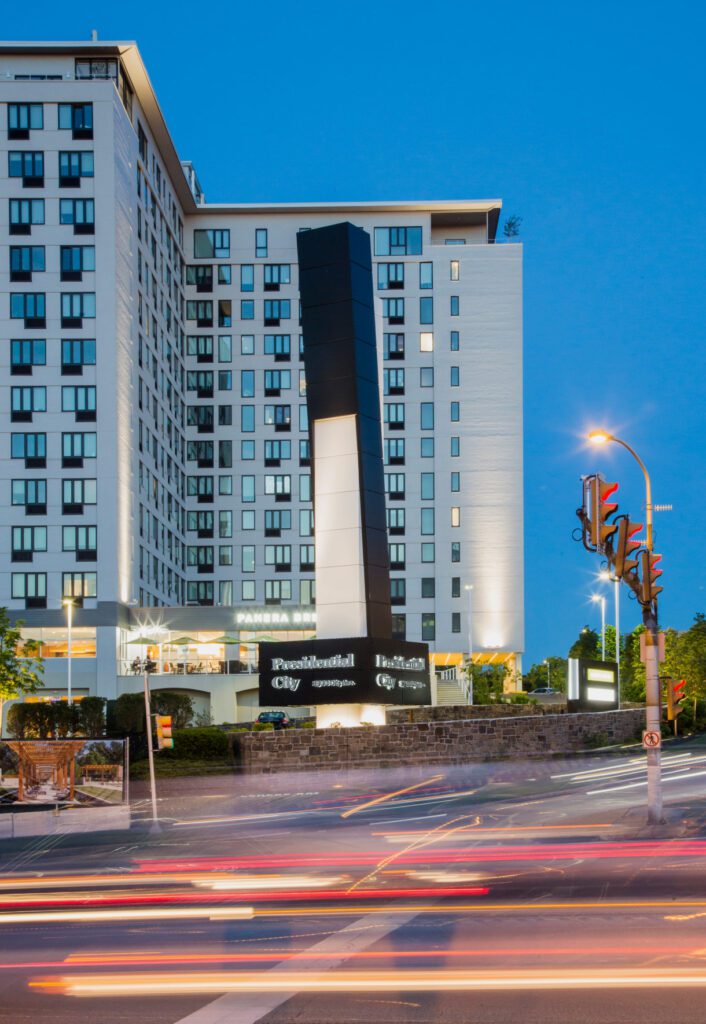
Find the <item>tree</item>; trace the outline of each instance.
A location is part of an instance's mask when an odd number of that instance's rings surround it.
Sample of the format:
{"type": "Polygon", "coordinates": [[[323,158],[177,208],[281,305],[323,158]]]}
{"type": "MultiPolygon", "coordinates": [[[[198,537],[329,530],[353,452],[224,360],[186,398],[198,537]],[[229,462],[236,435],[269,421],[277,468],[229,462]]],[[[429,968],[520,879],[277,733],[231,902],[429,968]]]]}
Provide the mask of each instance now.
{"type": "Polygon", "coordinates": [[[144,695],[140,693],[124,693],[119,696],[115,702],[113,713],[116,732],[123,734],[130,734],[145,733],[145,712],[144,695]]]}
{"type": "Polygon", "coordinates": [[[505,682],[511,671],[507,664],[485,665],[474,664],[470,666],[463,666],[466,677],[472,677],[473,683],[473,704],[488,704],[497,700],[503,694],[505,682]]]}
{"type": "Polygon", "coordinates": [[[165,690],[155,692],[152,697],[152,708],[155,713],[162,715],[171,715],[173,728],[179,729],[188,727],[193,719],[194,711],[192,698],[188,695],[183,693],[165,690]]]}
{"type": "Polygon", "coordinates": [[[543,661],[532,665],[528,671],[523,677],[523,689],[530,692],[536,688],[549,686],[563,693],[567,690],[567,659],[556,656],[550,656],[543,661]]]}
{"type": "Polygon", "coordinates": [[[10,622],[7,609],[0,607],[0,725],[2,721],[3,706],[5,702],[34,693],[44,685],[41,675],[43,668],[43,661],[39,654],[40,644],[33,640],[22,640],[21,633],[22,622],[18,621],[14,626],[10,622]]]}
{"type": "Polygon", "coordinates": [[[84,735],[90,737],[102,736],[105,732],[105,717],[106,699],[98,696],[87,696],[78,704],[79,714],[79,728],[84,735]]]}
{"type": "Polygon", "coordinates": [[[600,638],[599,633],[592,629],[587,624],[581,631],[578,637],[569,650],[568,655],[569,658],[583,658],[595,660],[600,660],[601,651],[600,638]]]}
{"type": "Polygon", "coordinates": [[[503,227],[503,233],[506,238],[513,238],[518,236],[520,228],[523,219],[517,215],[511,215],[506,220],[503,227]]]}

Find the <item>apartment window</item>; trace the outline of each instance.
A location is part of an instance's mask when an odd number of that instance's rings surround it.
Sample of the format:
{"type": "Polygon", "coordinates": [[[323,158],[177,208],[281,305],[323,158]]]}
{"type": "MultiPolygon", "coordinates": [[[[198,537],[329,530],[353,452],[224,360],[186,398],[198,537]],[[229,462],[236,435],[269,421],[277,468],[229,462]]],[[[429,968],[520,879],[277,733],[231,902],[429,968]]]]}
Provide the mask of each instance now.
{"type": "Polygon", "coordinates": [[[92,151],[60,151],[59,156],[59,187],[76,187],[80,185],[81,178],[92,178],[94,174],[94,155],[92,151]]]}
{"type": "Polygon", "coordinates": [[[191,265],[186,267],[186,284],[190,286],[196,286],[197,292],[206,293],[213,292],[213,265],[203,265],[191,265]]]}
{"type": "Polygon", "coordinates": [[[460,472],[451,472],[451,492],[460,492],[460,472]]]}
{"type": "Polygon", "coordinates": [[[286,285],[291,283],[291,272],[289,264],[268,264],[264,266],[264,291],[278,291],[281,285],[286,285]]]}
{"type": "Polygon", "coordinates": [[[87,598],[96,598],[97,594],[97,574],[94,572],[66,572],[62,574],[62,594],[64,598],[71,598],[80,602],[87,598]]]}
{"type": "Polygon", "coordinates": [[[16,506],[24,506],[26,515],[46,515],[47,505],[47,481],[43,479],[16,479],[11,481],[11,505],[16,506]]]}
{"type": "Polygon", "coordinates": [[[251,265],[241,265],[240,270],[240,288],[241,292],[254,292],[254,265],[250,264],[251,265]]]}
{"type": "Polygon", "coordinates": [[[209,503],[213,501],[214,489],[214,483],[213,476],[209,475],[194,475],[187,477],[187,496],[192,497],[196,497],[199,502],[209,503]]]}
{"type": "Polygon", "coordinates": [[[31,104],[24,103],[20,104],[9,103],[7,107],[7,117],[8,139],[13,140],[26,140],[30,138],[30,130],[43,130],[43,105],[35,103],[31,104]]]}
{"type": "Polygon", "coordinates": [[[420,454],[422,458],[434,458],[435,452],[434,437],[424,437],[420,439],[420,454]]]}
{"type": "Polygon", "coordinates": [[[218,326],[229,328],[232,326],[232,304],[230,300],[218,300],[218,326]]]}
{"type": "Polygon", "coordinates": [[[460,523],[461,513],[460,507],[451,507],[451,527],[460,527],[460,523]]]}
{"type": "Polygon", "coordinates": [[[455,541],[451,543],[451,562],[456,563],[460,562],[461,558],[461,546],[459,541],[455,541]]]}
{"type": "Polygon", "coordinates": [[[311,463],[311,448],[309,440],[299,440],[299,462],[300,466],[309,466],[311,463]]]}
{"type": "MultiPolygon", "coordinates": [[[[232,537],[233,533],[232,526],[232,510],[222,510],[218,512],[219,520],[219,538],[225,538],[232,537]]],[[[211,516],[211,523],[212,521],[212,513],[204,513],[211,516]]]]}
{"type": "Polygon", "coordinates": [[[255,601],[256,597],[256,588],[255,581],[249,580],[242,580],[241,585],[242,601],[255,601]]]}
{"type": "Polygon", "coordinates": [[[435,510],[432,508],[421,508],[421,535],[430,536],[434,535],[435,531],[435,510]]]}
{"type": "Polygon", "coordinates": [[[241,499],[243,503],[251,503],[255,501],[255,476],[251,475],[241,476],[241,499]]]}
{"type": "Polygon", "coordinates": [[[406,602],[406,580],[403,578],[393,578],[390,580],[391,594],[391,604],[394,606],[404,605],[406,602]]]}
{"type": "Polygon", "coordinates": [[[61,293],[61,327],[81,327],[83,319],[93,319],[96,315],[95,293],[61,293]]]}
{"type": "Polygon", "coordinates": [[[34,366],[46,366],[46,342],[42,339],[22,339],[20,340],[11,340],[10,344],[11,350],[11,375],[30,375],[34,366]]]}
{"type": "Polygon", "coordinates": [[[73,139],[93,139],[93,112],[92,103],[73,103],[71,104],[59,104],[58,113],[58,127],[62,130],[71,130],[73,139]]]}
{"type": "Polygon", "coordinates": [[[276,501],[287,501],[291,500],[291,476],[287,474],[279,474],[275,475],[266,475],[264,493],[268,496],[274,495],[276,501]]]}
{"type": "Polygon", "coordinates": [[[422,367],[420,370],[420,387],[434,387],[434,371],[433,367],[422,367]]]}
{"type": "Polygon", "coordinates": [[[60,253],[60,268],[62,281],[81,281],[83,272],[95,272],[95,248],[91,246],[61,246],[60,253]]]}
{"type": "Polygon", "coordinates": [[[214,427],[214,414],[212,406],[201,405],[203,406],[187,406],[186,413],[186,422],[188,426],[196,426],[199,432],[212,432],[214,427]]]}
{"type": "Polygon", "coordinates": [[[420,478],[421,488],[421,496],[422,500],[433,500],[435,496],[435,489],[434,482],[435,478],[433,473],[426,472],[421,474],[420,478]]]}
{"type": "Polygon", "coordinates": [[[207,511],[191,511],[187,512],[187,532],[198,532],[199,538],[213,537],[213,525],[214,521],[213,512],[209,510],[207,511]]]}
{"type": "Polygon", "coordinates": [[[452,458],[460,457],[460,437],[456,436],[452,436],[450,440],[450,452],[452,458]]]}
{"type": "Polygon", "coordinates": [[[433,264],[430,262],[424,262],[419,264],[419,286],[421,290],[429,289],[433,289],[433,264]]]}
{"type": "Polygon", "coordinates": [[[217,266],[218,276],[218,285],[231,285],[231,266],[226,264],[221,264],[217,266]]]}
{"type": "MultiPolygon", "coordinates": [[[[186,304],[186,320],[196,320],[199,327],[213,326],[213,301],[209,300],[188,300],[186,304]]],[[[211,354],[213,352],[211,338],[211,354]]]]}
{"type": "Polygon", "coordinates": [[[281,319],[290,319],[290,311],[291,309],[290,300],[265,300],[264,305],[264,322],[266,326],[274,326],[279,324],[281,319]]]}
{"type": "Polygon", "coordinates": [[[35,413],[46,412],[46,387],[11,387],[11,421],[16,422],[31,422],[35,413]]]}
{"type": "Polygon", "coordinates": [[[460,612],[451,612],[451,633],[461,633],[461,616],[460,612]]]}
{"type": "Polygon", "coordinates": [[[196,461],[200,468],[212,468],[214,463],[214,444],[212,440],[206,441],[204,440],[196,441],[187,441],[187,462],[196,461]]]}
{"type": "Polygon", "coordinates": [[[32,562],[34,552],[47,552],[47,528],[43,526],[18,526],[12,528],[12,561],[32,562]]]}
{"type": "Polygon", "coordinates": [[[421,546],[421,559],[422,563],[435,563],[435,544],[432,542],[424,542],[421,546]]]}
{"type": "Polygon", "coordinates": [[[386,465],[404,465],[405,461],[405,441],[402,437],[384,440],[384,460],[386,465]]]}
{"type": "Polygon", "coordinates": [[[87,387],[77,387],[65,385],[61,390],[61,413],[75,413],[77,421],[95,420],[95,388],[91,386],[87,387]]]}
{"type": "Polygon", "coordinates": [[[460,301],[459,296],[455,295],[450,295],[450,316],[460,316],[460,301]]]}
{"type": "Polygon", "coordinates": [[[415,255],[420,255],[422,251],[422,227],[381,227],[374,229],[374,248],[376,256],[415,255]]]}
{"type": "Polygon", "coordinates": [[[228,370],[218,370],[218,391],[232,391],[232,371],[228,370]]]}
{"type": "Polygon", "coordinates": [[[421,578],[421,597],[424,599],[435,599],[435,577],[427,578],[421,578]]]}
{"type": "Polygon", "coordinates": [[[96,362],[96,344],[95,339],[61,339],[61,367],[63,375],[76,374],[81,374],[84,366],[94,366],[96,362]]]}
{"type": "Polygon", "coordinates": [[[389,552],[390,570],[404,570],[406,566],[406,562],[405,543],[393,543],[388,545],[389,552]]]}
{"type": "Polygon", "coordinates": [[[450,331],[450,351],[459,351],[460,347],[460,336],[458,331],[450,331]]]}
{"type": "Polygon", "coordinates": [[[60,199],[60,224],[65,225],[72,224],[74,228],[74,234],[93,234],[95,229],[95,205],[93,199],[60,199]]]}
{"type": "Polygon", "coordinates": [[[389,299],[385,298],[383,301],[383,317],[387,319],[390,324],[404,324],[405,320],[405,310],[404,312],[405,301],[403,298],[389,299]]]}
{"type": "Polygon", "coordinates": [[[254,370],[241,370],[241,387],[240,389],[241,397],[246,398],[254,397],[255,393],[255,375],[254,370]]]}
{"type": "Polygon", "coordinates": [[[287,601],[291,600],[291,580],[265,580],[265,603],[278,605],[283,601],[287,601]]]}
{"type": "Polygon", "coordinates": [[[194,259],[226,259],[230,257],[230,229],[196,229],[193,234],[194,254],[194,259]]]}
{"type": "Polygon", "coordinates": [[[233,565],[233,549],[232,545],[219,545],[218,552],[218,564],[221,565],[229,566],[233,565]]]}
{"type": "Polygon", "coordinates": [[[187,604],[207,606],[212,606],[214,602],[214,586],[213,581],[200,581],[187,581],[187,604]]]}
{"type": "Polygon", "coordinates": [[[315,546],[312,544],[299,545],[299,567],[301,572],[309,572],[314,571],[315,565],[315,546]]]}
{"type": "Polygon", "coordinates": [[[383,392],[385,396],[394,395],[403,395],[405,392],[405,373],[404,369],[389,369],[385,368],[383,372],[383,392]]]}
{"type": "Polygon", "coordinates": [[[404,263],[379,263],[377,266],[377,279],[378,289],[383,290],[404,288],[404,263]]]}
{"type": "Polygon", "coordinates": [[[255,447],[255,440],[241,440],[241,461],[254,461],[256,452],[255,447]]]}
{"type": "Polygon", "coordinates": [[[434,403],[420,403],[420,425],[422,430],[434,430],[434,403]]]}
{"type": "Polygon", "coordinates": [[[419,301],[420,305],[420,311],[419,316],[420,324],[433,324],[434,320],[433,305],[433,297],[421,297],[419,301]]]}
{"type": "Polygon", "coordinates": [[[289,431],[291,428],[291,405],[266,405],[264,408],[264,421],[265,425],[274,425],[276,431],[289,431]]]}
{"type": "Polygon", "coordinates": [[[232,360],[232,336],[220,335],[218,337],[218,359],[219,363],[230,363],[232,360]]]}
{"type": "Polygon", "coordinates": [[[255,407],[243,405],[241,408],[241,433],[255,433],[255,407]]]}
{"type": "Polygon", "coordinates": [[[46,433],[11,433],[11,459],[21,459],[25,461],[25,468],[44,468],[46,464],[46,433]]]}
{"type": "Polygon", "coordinates": [[[213,371],[206,371],[202,370],[194,371],[188,370],[186,377],[186,388],[187,392],[197,391],[198,398],[212,398],[214,393],[213,382],[213,371]]]}
{"type": "Polygon", "coordinates": [[[254,300],[241,300],[240,307],[240,316],[241,320],[254,320],[255,312],[254,300]]]}
{"type": "Polygon", "coordinates": [[[62,484],[62,510],[65,514],[80,513],[85,505],[95,505],[97,501],[97,483],[95,479],[82,478],[80,479],[63,479],[62,484]]]}
{"type": "Polygon", "coordinates": [[[275,361],[290,361],[291,340],[290,335],[264,335],[264,354],[274,356],[275,361]]]}
{"type": "Polygon", "coordinates": [[[460,403],[456,401],[450,403],[450,417],[452,422],[460,422],[460,403]]]}
{"type": "Polygon", "coordinates": [[[24,600],[26,608],[46,608],[46,573],[12,573],[11,592],[13,600],[24,600]]]}
{"type": "Polygon", "coordinates": [[[218,443],[218,464],[219,468],[232,468],[233,463],[232,454],[232,440],[220,440],[218,443]]]}
{"type": "Polygon", "coordinates": [[[233,421],[232,414],[232,405],[218,405],[218,424],[221,426],[231,426],[233,421]]]}
{"type": "Polygon", "coordinates": [[[384,422],[388,425],[389,429],[400,430],[404,429],[405,423],[405,407],[404,403],[384,403],[384,422]]]}
{"type": "Polygon", "coordinates": [[[309,502],[312,500],[311,489],[311,478],[310,474],[301,474],[299,477],[299,497],[302,502],[309,502]]]}
{"type": "Polygon", "coordinates": [[[434,613],[423,613],[421,617],[421,631],[422,641],[435,641],[435,620],[436,618],[434,613]]]}
{"type": "Polygon", "coordinates": [[[77,79],[87,79],[112,80],[117,82],[118,78],[117,60],[77,60],[75,62],[75,75],[77,79]]]}
{"type": "Polygon", "coordinates": [[[460,368],[457,366],[450,366],[450,387],[460,387],[460,368]]]}
{"type": "Polygon", "coordinates": [[[308,410],[307,406],[303,404],[299,406],[299,430],[304,433],[308,433],[309,426],[308,423],[308,410]]]}
{"type": "Polygon", "coordinates": [[[82,468],[84,459],[97,457],[97,435],[93,432],[68,432],[62,434],[62,465],[65,468],[73,467],[82,468]]]}
{"type": "Polygon", "coordinates": [[[8,151],[8,177],[13,178],[21,178],[25,187],[42,187],[44,183],[44,154],[40,151],[8,151]]]}
{"type": "Polygon", "coordinates": [[[308,537],[313,536],[314,530],[314,515],[312,509],[300,509],[299,514],[299,537],[308,537]]]}
{"type": "Polygon", "coordinates": [[[45,221],[45,204],[43,199],[9,199],[9,234],[14,235],[31,234],[32,225],[43,225],[45,221]]]}
{"type": "Polygon", "coordinates": [[[461,577],[452,577],[451,582],[451,598],[461,598],[461,577]]]}
{"type": "Polygon", "coordinates": [[[384,359],[390,360],[404,359],[405,349],[405,337],[404,333],[384,333],[384,359]]]}
{"type": "Polygon", "coordinates": [[[385,485],[385,492],[388,498],[394,500],[403,500],[405,497],[405,492],[406,486],[404,473],[393,473],[384,475],[385,485]]]}
{"type": "Polygon", "coordinates": [[[389,535],[404,535],[405,531],[405,508],[387,508],[386,513],[387,527],[389,535]]]}
{"type": "Polygon", "coordinates": [[[392,614],[392,631],[391,635],[393,639],[406,640],[406,614],[392,614]]]}
{"type": "Polygon", "coordinates": [[[10,281],[31,281],[33,272],[44,272],[46,267],[44,246],[11,246],[10,251],[10,281]]]}
{"type": "Polygon", "coordinates": [[[420,335],[420,351],[425,352],[430,352],[434,351],[434,335],[430,332],[422,332],[420,335]]]}
{"type": "Polygon", "coordinates": [[[261,258],[266,258],[268,254],[268,229],[256,229],[255,234],[255,239],[256,257],[261,258]]]}
{"type": "Polygon", "coordinates": [[[75,552],[78,560],[95,561],[97,554],[97,526],[62,526],[62,550],[66,552],[75,552]]]}
{"type": "Polygon", "coordinates": [[[274,566],[275,571],[291,571],[291,545],[265,545],[265,565],[274,566]]]}
{"type": "Polygon", "coordinates": [[[265,467],[279,466],[282,460],[289,460],[291,457],[291,442],[279,440],[267,440],[264,445],[265,461],[265,467]]]}
{"type": "Polygon", "coordinates": [[[460,281],[460,262],[457,260],[450,260],[450,281],[460,281]]]}
{"type": "Polygon", "coordinates": [[[213,362],[213,336],[187,336],[186,342],[186,353],[188,357],[196,357],[198,362],[213,362]]]}
{"type": "Polygon", "coordinates": [[[275,396],[279,395],[281,390],[287,390],[291,389],[291,374],[290,370],[264,370],[264,387],[266,396],[275,396]]]}
{"type": "Polygon", "coordinates": [[[210,545],[189,545],[187,548],[187,556],[186,565],[192,567],[197,567],[199,572],[213,572],[214,564],[214,548],[210,545]]]}

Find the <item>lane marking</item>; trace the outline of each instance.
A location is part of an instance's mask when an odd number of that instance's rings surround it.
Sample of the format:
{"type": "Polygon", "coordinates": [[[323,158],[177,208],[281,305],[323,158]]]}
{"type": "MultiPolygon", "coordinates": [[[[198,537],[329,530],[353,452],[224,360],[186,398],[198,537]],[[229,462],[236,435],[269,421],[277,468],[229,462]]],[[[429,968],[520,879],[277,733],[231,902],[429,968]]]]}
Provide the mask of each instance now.
{"type": "Polygon", "coordinates": [[[359,805],[353,807],[339,814],[341,818],[346,818],[375,806],[377,806],[393,798],[416,790],[427,786],[434,782],[442,780],[445,776],[441,773],[426,780],[410,786],[388,793],[359,805]]]}

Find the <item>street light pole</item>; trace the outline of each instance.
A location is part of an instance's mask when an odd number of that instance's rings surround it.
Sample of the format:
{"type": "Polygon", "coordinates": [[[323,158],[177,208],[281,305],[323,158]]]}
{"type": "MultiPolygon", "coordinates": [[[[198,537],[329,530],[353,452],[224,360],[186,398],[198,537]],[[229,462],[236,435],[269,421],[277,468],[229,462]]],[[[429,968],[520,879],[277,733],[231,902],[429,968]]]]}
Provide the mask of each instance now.
{"type": "Polygon", "coordinates": [[[601,608],[601,648],[602,660],[605,661],[605,642],[606,638],[605,633],[605,597],[598,595],[592,595],[592,600],[597,603],[600,602],[601,608]]]}
{"type": "Polygon", "coordinates": [[[467,697],[468,703],[472,705],[474,697],[473,682],[473,643],[472,620],[472,613],[473,607],[472,600],[473,584],[467,584],[464,588],[468,594],[468,629],[469,673],[469,681],[467,689],[467,697]]]}
{"type": "MultiPolygon", "coordinates": [[[[643,621],[646,631],[645,669],[646,673],[646,731],[659,733],[661,729],[661,707],[659,673],[659,636],[657,603],[654,601],[642,608],[643,621]]],[[[642,471],[645,483],[646,547],[651,556],[653,549],[653,511],[651,481],[646,466],[635,450],[624,441],[605,431],[592,431],[588,439],[598,444],[612,442],[620,445],[632,455],[642,471]]],[[[653,824],[661,823],[662,817],[661,748],[647,748],[648,823],[653,824]]]]}
{"type": "Polygon", "coordinates": [[[551,684],[550,665],[549,659],[544,659],[544,663],[547,668],[547,684],[548,688],[551,688],[551,684]]]}

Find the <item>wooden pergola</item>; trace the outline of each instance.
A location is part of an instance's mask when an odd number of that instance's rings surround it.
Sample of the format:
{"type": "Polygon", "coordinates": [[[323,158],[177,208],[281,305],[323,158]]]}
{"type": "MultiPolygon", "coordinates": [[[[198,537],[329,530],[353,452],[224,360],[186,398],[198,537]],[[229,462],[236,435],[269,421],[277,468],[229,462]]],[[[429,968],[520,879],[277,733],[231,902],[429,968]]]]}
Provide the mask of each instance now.
{"type": "Polygon", "coordinates": [[[75,758],[85,745],[85,740],[15,740],[5,742],[10,749],[17,754],[19,759],[18,776],[18,801],[24,801],[25,789],[49,782],[57,789],[68,789],[68,800],[74,800],[75,782],[75,758]]]}

